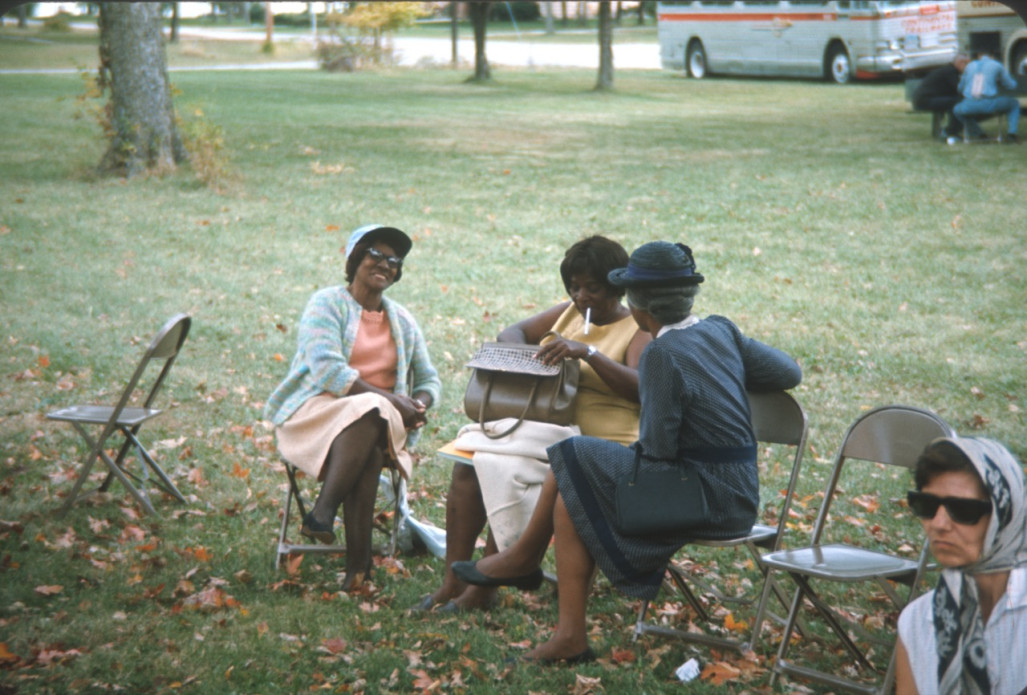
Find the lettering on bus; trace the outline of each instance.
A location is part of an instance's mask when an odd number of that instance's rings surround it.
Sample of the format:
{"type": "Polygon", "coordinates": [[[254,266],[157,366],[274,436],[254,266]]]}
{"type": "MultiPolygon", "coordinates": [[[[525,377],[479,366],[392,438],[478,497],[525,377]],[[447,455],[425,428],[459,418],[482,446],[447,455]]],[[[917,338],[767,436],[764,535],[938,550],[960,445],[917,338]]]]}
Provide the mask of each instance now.
{"type": "Polygon", "coordinates": [[[956,28],[955,18],[952,13],[947,13],[926,17],[911,17],[902,19],[901,24],[903,31],[907,34],[919,34],[945,32],[954,32],[956,28]]]}

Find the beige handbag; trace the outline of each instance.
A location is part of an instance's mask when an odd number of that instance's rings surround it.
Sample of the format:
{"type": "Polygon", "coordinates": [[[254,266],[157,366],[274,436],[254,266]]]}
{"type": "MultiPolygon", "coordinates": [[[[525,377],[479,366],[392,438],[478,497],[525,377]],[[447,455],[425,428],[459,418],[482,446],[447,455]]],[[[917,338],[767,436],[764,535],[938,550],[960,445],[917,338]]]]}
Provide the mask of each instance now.
{"type": "Polygon", "coordinates": [[[482,425],[486,422],[507,418],[516,418],[515,424],[505,431],[497,434],[489,434],[483,429],[490,438],[497,439],[511,433],[525,420],[529,420],[561,425],[573,424],[574,404],[580,373],[580,360],[564,360],[558,365],[546,365],[535,357],[540,345],[490,342],[482,345],[466,366],[473,369],[464,397],[464,406],[467,416],[482,425]]]}

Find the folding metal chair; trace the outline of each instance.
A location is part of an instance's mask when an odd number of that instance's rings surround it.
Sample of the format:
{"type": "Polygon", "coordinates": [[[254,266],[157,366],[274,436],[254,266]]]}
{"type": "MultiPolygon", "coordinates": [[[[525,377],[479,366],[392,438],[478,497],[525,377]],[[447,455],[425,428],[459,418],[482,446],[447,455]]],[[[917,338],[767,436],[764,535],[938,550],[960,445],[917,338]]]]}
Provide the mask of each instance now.
{"type": "Polygon", "coordinates": [[[185,314],[178,314],[167,321],[150,343],[115,406],[89,405],[74,405],[47,414],[48,419],[71,423],[87,442],[90,452],[71,492],[59,513],[63,517],[76,500],[97,459],[104,460],[109,472],[97,491],[106,491],[115,476],[148,513],[156,514],[145,488],[150,479],[148,469],[157,476],[151,482],[164,492],[185,503],[185,499],[136,436],[144,423],[161,414],[161,410],[153,408],[154,401],[185,341],[191,325],[191,318],[185,314]],[[140,407],[130,406],[135,392],[151,362],[164,363],[140,407]],[[138,476],[125,467],[125,457],[133,446],[142,463],[138,476]],[[111,459],[106,450],[108,439],[118,432],[125,438],[115,459],[111,459]],[[94,440],[88,430],[89,426],[101,426],[100,435],[94,440]]]}
{"type": "MultiPolygon", "coordinates": [[[[893,602],[897,613],[918,595],[928,560],[928,547],[919,533],[920,547],[916,559],[846,543],[822,544],[829,527],[829,513],[836,496],[841,492],[840,483],[845,466],[856,460],[912,469],[925,446],[935,438],[955,435],[953,429],[933,412],[913,407],[895,405],[877,408],[864,414],[853,423],[845,435],[826,488],[822,505],[818,513],[809,547],[777,551],[763,556],[763,561],[771,572],[786,572],[797,585],[773,669],[772,684],[780,674],[789,674],[833,687],[863,693],[887,693],[892,687],[895,666],[894,629],[884,636],[872,634],[853,621],[845,620],[827,598],[823,597],[813,586],[822,582],[843,583],[875,582],[893,602]],[[876,686],[787,660],[798,615],[807,600],[815,612],[839,639],[859,667],[880,672],[871,662],[870,653],[862,650],[847,628],[864,640],[884,648],[890,659],[882,681],[876,686]],[[892,584],[903,584],[909,588],[902,596],[892,584]]],[[[858,494],[851,487],[844,492],[847,497],[858,494]]],[[[868,476],[866,490],[872,490],[872,479],[868,476]]],[[[764,596],[769,589],[768,583],[764,588],[764,596]]]]}
{"type": "MultiPolygon", "coordinates": [[[[291,543],[288,539],[289,526],[293,516],[292,511],[294,502],[298,514],[297,521],[301,524],[306,512],[303,492],[297,480],[304,474],[283,458],[282,460],[289,480],[281,523],[275,559],[275,569],[279,568],[284,558],[295,554],[318,553],[338,554],[347,552],[344,544],[291,543]]],[[[406,481],[397,469],[389,468],[380,475],[380,489],[383,503],[375,513],[375,528],[388,534],[389,539],[383,553],[391,556],[395,554],[399,529],[403,522],[406,494],[406,481]],[[385,520],[391,510],[391,522],[386,526],[385,520]]]]}
{"type": "MultiPolygon", "coordinates": [[[[643,602],[638,614],[633,640],[643,634],[652,633],[679,638],[685,641],[741,651],[755,647],[766,611],[765,604],[771,592],[780,602],[786,612],[790,606],[789,597],[773,581],[762,561],[763,553],[778,549],[785,532],[795,488],[799,477],[808,429],[807,417],[801,406],[788,392],[749,393],[749,401],[756,438],[759,442],[792,446],[795,450],[789,482],[777,513],[777,523],[774,527],[756,523],[748,535],[728,540],[696,540],[692,544],[712,548],[746,548],[763,580],[755,589],[760,592],[758,605],[751,635],[745,640],[687,631],[644,621],[650,602],[643,602]],[[764,584],[769,584],[769,591],[761,591],[764,584]]],[[[667,574],[701,621],[710,624],[710,614],[690,585],[696,585],[722,603],[750,605],[756,602],[755,596],[728,596],[714,586],[710,586],[671,561],[667,567],[667,574]]],[[[783,614],[779,619],[784,622],[783,614]]]]}

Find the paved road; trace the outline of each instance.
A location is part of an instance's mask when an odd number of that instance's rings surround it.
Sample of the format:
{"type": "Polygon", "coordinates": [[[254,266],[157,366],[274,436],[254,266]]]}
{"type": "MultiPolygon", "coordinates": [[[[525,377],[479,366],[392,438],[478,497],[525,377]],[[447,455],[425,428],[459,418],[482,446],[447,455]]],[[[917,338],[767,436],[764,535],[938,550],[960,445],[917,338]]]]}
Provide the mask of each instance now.
{"type": "MultiPolygon", "coordinates": [[[[486,51],[491,66],[536,67],[598,68],[598,42],[561,44],[537,41],[529,34],[522,34],[520,38],[513,39],[496,37],[487,40],[486,51]]],[[[411,66],[428,64],[449,65],[451,61],[451,41],[447,38],[396,37],[393,41],[394,52],[400,65],[411,66]]],[[[616,70],[627,69],[660,70],[659,47],[654,43],[617,42],[615,36],[614,53],[614,66],[616,70]]],[[[181,37],[207,38],[225,40],[261,41],[264,33],[250,29],[218,29],[189,27],[181,30],[181,37]]],[[[317,62],[311,59],[302,61],[181,68],[170,68],[174,70],[222,70],[317,69],[317,62]]],[[[474,44],[471,38],[458,39],[458,58],[464,66],[474,65],[474,44]]],[[[76,73],[76,68],[23,70],[15,69],[0,69],[0,74],[76,73]]],[[[275,37],[276,41],[310,41],[310,37],[280,34],[275,37]]],[[[95,28],[95,25],[83,25],[79,28],[95,28]]]]}

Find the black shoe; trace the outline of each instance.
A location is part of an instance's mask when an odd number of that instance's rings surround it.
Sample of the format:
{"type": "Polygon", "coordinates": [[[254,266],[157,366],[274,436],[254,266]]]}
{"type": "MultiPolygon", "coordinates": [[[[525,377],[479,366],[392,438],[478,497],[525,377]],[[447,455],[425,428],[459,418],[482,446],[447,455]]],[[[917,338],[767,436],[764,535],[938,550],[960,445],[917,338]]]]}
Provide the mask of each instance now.
{"type": "Polygon", "coordinates": [[[508,658],[505,662],[509,665],[514,665],[519,663],[541,665],[541,666],[562,665],[567,665],[569,666],[589,663],[596,660],[597,656],[591,647],[587,647],[584,651],[576,655],[564,658],[533,658],[525,656],[508,658]]]}
{"type": "Polygon", "coordinates": [[[432,594],[427,594],[416,604],[411,608],[411,612],[417,612],[417,613],[430,611],[437,606],[434,600],[432,594]]]}
{"type": "Polygon", "coordinates": [[[452,562],[451,567],[455,575],[468,584],[485,587],[492,587],[509,586],[524,590],[534,590],[539,588],[545,579],[542,571],[539,567],[527,574],[514,577],[493,578],[482,574],[477,568],[475,562],[465,561],[452,562]]]}
{"type": "Polygon", "coordinates": [[[301,535],[316,541],[329,545],[335,544],[336,540],[332,524],[322,524],[316,521],[312,512],[305,515],[300,531],[301,535]]]}
{"type": "Polygon", "coordinates": [[[1008,133],[1003,140],[1003,144],[1018,144],[1019,140],[1017,134],[1013,133],[1008,133]]]}

